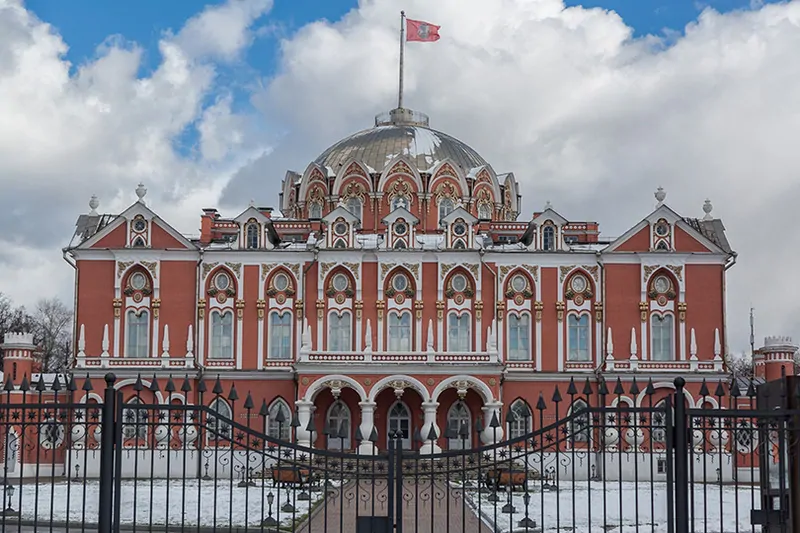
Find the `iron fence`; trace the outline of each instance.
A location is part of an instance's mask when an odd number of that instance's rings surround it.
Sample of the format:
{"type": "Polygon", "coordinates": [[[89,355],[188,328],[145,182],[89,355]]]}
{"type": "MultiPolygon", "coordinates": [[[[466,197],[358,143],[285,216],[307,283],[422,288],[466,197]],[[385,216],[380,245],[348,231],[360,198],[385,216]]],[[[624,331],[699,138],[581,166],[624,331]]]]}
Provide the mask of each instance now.
{"type": "MultiPolygon", "coordinates": [[[[94,391],[88,378],[80,387],[73,377],[16,386],[7,382],[0,406],[0,434],[4,440],[0,528],[10,531],[251,531],[356,532],[591,531],[684,532],[793,531],[800,478],[798,431],[800,389],[787,379],[777,389],[703,384],[697,404],[686,396],[682,378],[675,379],[675,391],[661,396],[652,383],[572,383],[529,406],[515,407],[498,417],[412,436],[417,443],[436,441],[446,449],[430,455],[402,447],[408,435],[395,434],[388,449],[365,454],[300,446],[294,442],[300,423],[297,414],[282,410],[271,418],[265,402],[257,405],[250,394],[240,397],[235,387],[225,391],[218,379],[208,391],[205,382],[186,379],[181,383],[136,380],[133,397],[124,402],[110,374],[104,390],[94,391]],[[197,403],[187,404],[173,400],[174,392],[196,395],[197,403]],[[470,447],[471,437],[494,436],[488,445],[470,447]],[[498,441],[503,429],[512,432],[508,439],[498,441]],[[146,401],[159,391],[164,401],[146,401]]],[[[350,430],[312,419],[305,430],[321,433],[344,449],[350,430]]],[[[364,436],[356,429],[356,440],[378,443],[378,432],[364,436]]]]}

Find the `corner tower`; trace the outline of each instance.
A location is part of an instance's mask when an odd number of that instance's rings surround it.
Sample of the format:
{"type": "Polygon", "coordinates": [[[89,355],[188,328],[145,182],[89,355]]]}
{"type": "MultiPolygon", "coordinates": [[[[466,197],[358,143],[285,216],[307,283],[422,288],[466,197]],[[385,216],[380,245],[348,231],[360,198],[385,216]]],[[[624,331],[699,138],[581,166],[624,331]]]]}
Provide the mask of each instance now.
{"type": "Polygon", "coordinates": [[[800,347],[789,336],[771,336],[765,338],[764,346],[754,352],[754,376],[763,378],[767,381],[779,379],[783,375],[791,375],[795,373],[794,368],[794,356],[800,347]]]}
{"type": "Polygon", "coordinates": [[[17,386],[22,382],[24,376],[30,384],[33,370],[34,354],[36,347],[31,333],[5,333],[4,342],[0,347],[4,350],[3,369],[5,383],[10,378],[14,385],[17,386]]]}

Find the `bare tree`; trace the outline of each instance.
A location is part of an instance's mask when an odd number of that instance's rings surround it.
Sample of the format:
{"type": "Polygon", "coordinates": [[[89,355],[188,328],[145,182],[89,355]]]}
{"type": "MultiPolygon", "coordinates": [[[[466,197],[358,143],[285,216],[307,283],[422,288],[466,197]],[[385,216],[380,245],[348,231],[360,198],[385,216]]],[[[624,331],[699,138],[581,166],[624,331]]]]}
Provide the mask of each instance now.
{"type": "Polygon", "coordinates": [[[65,370],[71,355],[71,341],[73,313],[62,301],[57,298],[41,299],[36,305],[32,317],[32,331],[34,335],[34,340],[40,347],[39,355],[43,372],[60,372],[65,370]]]}
{"type": "MultiPolygon", "coordinates": [[[[24,307],[15,307],[10,298],[0,292],[0,342],[3,342],[6,333],[13,332],[17,332],[30,331],[31,327],[31,318],[26,312],[24,307]]],[[[0,355],[2,355],[2,350],[0,350],[0,355]]]]}
{"type": "Polygon", "coordinates": [[[735,378],[740,378],[749,379],[753,377],[753,361],[749,354],[745,353],[739,354],[728,354],[726,357],[726,363],[728,368],[735,378]]]}

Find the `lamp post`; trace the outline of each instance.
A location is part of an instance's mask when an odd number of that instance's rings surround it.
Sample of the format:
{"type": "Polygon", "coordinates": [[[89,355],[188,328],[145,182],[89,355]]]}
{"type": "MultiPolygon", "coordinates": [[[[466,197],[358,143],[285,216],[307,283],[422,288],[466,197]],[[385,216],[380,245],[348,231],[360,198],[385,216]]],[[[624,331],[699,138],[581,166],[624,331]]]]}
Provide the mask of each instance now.
{"type": "Polygon", "coordinates": [[[268,510],[268,517],[262,521],[262,526],[273,526],[277,525],[277,521],[272,517],[272,509],[274,501],[274,494],[270,491],[267,496],[268,510]]]}
{"type": "Polygon", "coordinates": [[[6,485],[4,488],[4,492],[7,499],[7,505],[1,514],[4,516],[18,516],[18,511],[14,510],[12,505],[13,495],[15,491],[15,487],[12,485],[6,485]]]}

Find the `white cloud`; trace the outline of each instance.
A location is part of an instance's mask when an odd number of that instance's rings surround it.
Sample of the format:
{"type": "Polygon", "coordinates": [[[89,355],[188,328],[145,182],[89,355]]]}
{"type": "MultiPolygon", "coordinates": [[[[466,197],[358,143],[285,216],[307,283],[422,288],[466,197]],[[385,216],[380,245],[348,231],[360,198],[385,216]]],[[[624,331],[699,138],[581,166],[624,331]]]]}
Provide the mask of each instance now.
{"type": "Polygon", "coordinates": [[[653,190],[662,184],[669,193],[667,202],[685,216],[702,216],[702,201],[710,197],[735,249],[740,252],[739,263],[728,273],[728,341],[733,350],[747,347],[749,304],[757,306],[757,334],[800,334],[799,285],[793,281],[800,256],[800,236],[793,231],[795,206],[800,202],[800,152],[792,146],[800,121],[800,99],[795,88],[800,80],[796,51],[800,48],[800,3],[787,3],[722,14],[706,8],[682,36],[670,35],[633,40],[631,30],[616,13],[600,9],[564,8],[561,0],[387,1],[364,2],[340,22],[311,24],[282,43],[281,70],[254,100],[269,118],[281,120],[289,134],[273,153],[240,172],[227,191],[227,198],[239,200],[264,175],[273,176],[272,195],[285,165],[299,170],[338,138],[370,125],[371,114],[390,108],[396,100],[397,18],[402,7],[409,16],[442,25],[442,39],[434,44],[410,43],[406,48],[406,105],[431,115],[432,126],[463,139],[480,152],[499,171],[514,171],[522,183],[524,213],[541,208],[549,198],[567,218],[598,220],[606,236],[620,235],[654,208],[653,190]]]}
{"type": "Polygon", "coordinates": [[[264,79],[253,100],[281,139],[270,153],[251,118],[233,111],[227,88],[218,86],[214,61],[237,62],[259,30],[252,27],[270,3],[234,0],[205,10],[159,44],[163,60],[148,78],[137,77],[143,51],[119,37],[109,38],[96,57],[71,76],[62,38],[15,1],[0,0],[0,210],[0,223],[13,247],[0,258],[7,273],[0,288],[28,303],[71,275],[56,249],[66,242],[73,221],[93,192],[101,196],[104,211],[120,210],[129,204],[137,181],[146,181],[152,207],[183,231],[196,233],[198,208],[213,204],[227,183],[225,202],[237,214],[253,196],[259,203],[274,202],[286,168],[301,169],[335,140],[370,125],[372,114],[390,109],[396,101],[399,11],[441,25],[442,40],[434,44],[412,43],[406,47],[406,103],[431,115],[432,125],[468,142],[500,171],[514,171],[522,183],[524,213],[540,208],[549,198],[567,218],[598,220],[606,236],[620,235],[653,208],[652,190],[663,184],[671,207],[688,216],[701,216],[703,199],[710,197],[740,258],[728,277],[729,344],[736,350],[747,346],[747,307],[756,305],[758,334],[800,334],[794,266],[800,259],[800,236],[792,230],[800,192],[796,176],[800,161],[793,137],[800,124],[800,66],[795,58],[800,45],[800,3],[757,6],[755,10],[720,14],[706,8],[683,35],[632,40],[632,31],[616,13],[600,9],[565,8],[560,0],[365,0],[339,22],[314,22],[281,42],[279,70],[264,79]],[[175,139],[192,126],[199,132],[198,152],[183,156],[174,149],[175,139]]]}

